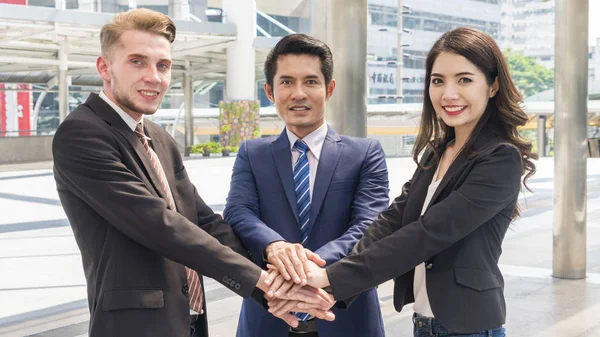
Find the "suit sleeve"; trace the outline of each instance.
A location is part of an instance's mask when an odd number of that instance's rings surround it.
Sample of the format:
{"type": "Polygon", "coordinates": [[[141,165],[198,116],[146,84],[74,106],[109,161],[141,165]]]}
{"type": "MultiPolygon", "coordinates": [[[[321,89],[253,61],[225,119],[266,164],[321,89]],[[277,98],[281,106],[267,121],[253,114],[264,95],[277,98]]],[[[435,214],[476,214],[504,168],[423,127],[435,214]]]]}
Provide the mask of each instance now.
{"type": "Polygon", "coordinates": [[[383,149],[377,140],[371,140],[362,165],[360,176],[360,180],[355,193],[351,211],[351,220],[345,233],[338,238],[329,242],[315,251],[320,256],[330,265],[347,255],[361,238],[369,226],[377,216],[381,212],[388,206],[389,202],[388,194],[389,190],[388,173],[383,149]]]}
{"type": "MultiPolygon", "coordinates": [[[[327,271],[335,299],[346,299],[393,278],[404,274],[419,264],[457,242],[485,223],[507,207],[516,202],[521,184],[522,166],[520,154],[513,146],[503,144],[494,149],[492,153],[486,155],[472,168],[463,184],[443,200],[430,207],[425,214],[415,221],[368,245],[357,254],[351,255],[328,267],[327,271]]],[[[382,227],[385,232],[387,226],[399,227],[387,222],[386,217],[379,217],[372,226],[375,230],[382,227]]],[[[371,236],[365,239],[370,240],[371,236]]]]}
{"type": "MultiPolygon", "coordinates": [[[[168,209],[165,200],[150,193],[140,179],[124,165],[121,159],[121,151],[131,151],[127,149],[122,149],[111,133],[103,130],[102,126],[80,119],[68,119],[60,127],[53,140],[54,169],[56,178],[62,182],[62,186],[82,200],[110,224],[134,241],[165,257],[194,269],[201,274],[215,279],[243,297],[249,297],[254,290],[260,275],[260,269],[251,262],[228,247],[223,245],[213,236],[178,213],[168,209]]],[[[210,230],[216,237],[230,237],[225,231],[219,216],[206,209],[201,207],[203,228],[210,230]]]]}
{"type": "Polygon", "coordinates": [[[282,236],[262,222],[259,217],[259,203],[256,184],[247,150],[247,144],[245,141],[240,147],[239,151],[234,164],[230,186],[230,190],[227,199],[224,214],[225,219],[250,252],[251,257],[256,264],[260,266],[266,267],[263,261],[263,254],[266,247],[270,242],[285,240],[282,236]]]}

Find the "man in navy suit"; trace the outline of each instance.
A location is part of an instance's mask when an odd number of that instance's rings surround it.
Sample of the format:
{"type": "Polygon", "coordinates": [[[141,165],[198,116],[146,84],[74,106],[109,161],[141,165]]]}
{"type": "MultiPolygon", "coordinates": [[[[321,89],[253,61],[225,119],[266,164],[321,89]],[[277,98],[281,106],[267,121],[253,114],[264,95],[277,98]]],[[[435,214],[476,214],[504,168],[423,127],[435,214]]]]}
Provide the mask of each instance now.
{"type": "MultiPolygon", "coordinates": [[[[325,121],[325,107],[336,86],[333,76],[333,61],[330,49],[325,43],[304,34],[293,34],[285,37],[272,49],[265,62],[266,83],[264,89],[287,127],[279,136],[248,141],[242,144],[235,162],[224,216],[244,245],[255,263],[264,268],[268,262],[277,268],[286,280],[292,280],[300,286],[306,284],[308,275],[304,272],[304,265],[322,259],[329,265],[347,255],[375,217],[388,206],[388,176],[384,153],[378,141],[338,135],[325,121]]],[[[298,314],[300,322],[298,328],[290,328],[255,302],[244,300],[241,311],[237,337],[285,336],[320,337],[384,337],[384,330],[376,289],[371,289],[360,295],[349,309],[339,302],[333,310],[337,318],[332,323],[298,314]]]]}

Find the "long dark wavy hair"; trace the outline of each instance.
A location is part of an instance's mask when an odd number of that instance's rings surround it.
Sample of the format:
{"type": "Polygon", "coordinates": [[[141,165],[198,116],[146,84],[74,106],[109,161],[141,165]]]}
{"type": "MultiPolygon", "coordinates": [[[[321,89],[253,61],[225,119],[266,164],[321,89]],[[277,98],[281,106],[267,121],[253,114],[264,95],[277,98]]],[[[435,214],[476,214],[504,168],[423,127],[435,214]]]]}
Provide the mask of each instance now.
{"type": "MultiPolygon", "coordinates": [[[[476,66],[485,75],[488,85],[492,85],[495,79],[498,78],[499,90],[495,96],[489,99],[487,107],[485,111],[463,149],[463,153],[468,156],[473,154],[472,148],[477,134],[487,123],[493,123],[496,131],[509,143],[513,144],[520,152],[522,159],[522,170],[525,177],[523,183],[527,189],[526,180],[535,173],[536,169],[533,159],[537,159],[538,155],[532,152],[532,144],[523,138],[518,131],[518,127],[527,124],[528,118],[521,105],[523,100],[521,95],[511,79],[505,59],[500,49],[492,37],[477,29],[463,27],[446,32],[435,42],[426,59],[426,70],[423,108],[419,131],[413,150],[413,159],[419,166],[418,156],[428,145],[434,152],[435,159],[439,161],[442,146],[455,138],[454,128],[450,127],[437,118],[429,93],[432,69],[434,63],[438,56],[443,52],[453,53],[464,57],[476,66]]],[[[517,217],[520,213],[518,204],[513,214],[513,218],[517,217]]]]}

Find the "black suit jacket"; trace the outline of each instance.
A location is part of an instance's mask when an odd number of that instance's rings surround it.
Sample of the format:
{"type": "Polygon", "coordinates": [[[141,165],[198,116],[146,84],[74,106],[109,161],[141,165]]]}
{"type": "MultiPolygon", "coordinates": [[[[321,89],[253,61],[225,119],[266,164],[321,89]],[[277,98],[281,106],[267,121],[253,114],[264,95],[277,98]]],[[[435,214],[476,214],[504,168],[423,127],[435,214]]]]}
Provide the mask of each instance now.
{"type": "MultiPolygon", "coordinates": [[[[70,222],[78,245],[81,251],[87,283],[90,315],[89,337],[122,336],[189,336],[190,326],[187,279],[184,264],[196,270],[200,274],[213,278],[245,298],[251,295],[259,278],[261,269],[241,254],[248,254],[228,225],[203,202],[188,177],[175,142],[163,129],[148,120],[144,121],[145,132],[151,139],[150,143],[160,160],[174,197],[177,212],[169,210],[157,176],[139,139],[116,112],[96,94],[91,94],[87,101],[72,112],[59,127],[53,140],[54,173],[61,202],[70,222]]],[[[206,317],[206,313],[199,318],[197,326],[207,337],[206,317]]]]}
{"type": "Polygon", "coordinates": [[[437,164],[432,151],[426,151],[421,162],[431,166],[428,170],[417,168],[411,180],[403,186],[402,194],[395,199],[390,207],[379,215],[353,250],[352,254],[327,268],[333,294],[336,299],[346,299],[385,281],[395,278],[394,303],[397,311],[401,311],[404,305],[414,302],[413,286],[414,268],[421,263],[426,262],[426,279],[428,295],[433,313],[443,326],[456,333],[472,333],[501,326],[505,321],[506,308],[503,292],[504,281],[498,266],[502,241],[511,221],[521,186],[522,162],[519,151],[500,136],[489,124],[479,132],[474,143],[473,154],[468,156],[464,153],[458,156],[443,178],[430,203],[426,212],[421,216],[422,207],[437,164]]]}

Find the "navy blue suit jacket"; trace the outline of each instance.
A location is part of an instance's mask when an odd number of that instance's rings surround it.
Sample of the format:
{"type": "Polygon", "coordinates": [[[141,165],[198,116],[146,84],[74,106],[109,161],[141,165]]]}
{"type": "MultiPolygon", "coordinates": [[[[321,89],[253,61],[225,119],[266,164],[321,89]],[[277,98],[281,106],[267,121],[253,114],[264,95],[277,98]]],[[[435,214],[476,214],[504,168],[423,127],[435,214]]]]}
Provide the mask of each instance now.
{"type": "MultiPolygon", "coordinates": [[[[358,241],[375,217],[388,206],[388,176],[384,153],[378,140],[340,136],[329,127],[320,156],[314,184],[309,225],[310,231],[306,244],[307,248],[317,253],[330,264],[347,255],[358,241]]],[[[290,144],[285,130],[279,136],[248,141],[241,145],[234,165],[230,190],[224,214],[226,220],[248,250],[254,262],[264,268],[263,255],[266,246],[273,241],[283,240],[296,243],[300,242],[296,201],[293,185],[290,144]]],[[[349,309],[332,308],[337,318],[334,322],[318,320],[319,337],[363,336],[378,337],[385,335],[376,289],[370,289],[359,296],[349,309]]],[[[244,300],[239,321],[237,337],[278,336],[287,336],[288,327],[285,322],[273,316],[255,302],[244,300]]]]}

